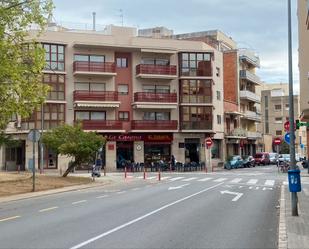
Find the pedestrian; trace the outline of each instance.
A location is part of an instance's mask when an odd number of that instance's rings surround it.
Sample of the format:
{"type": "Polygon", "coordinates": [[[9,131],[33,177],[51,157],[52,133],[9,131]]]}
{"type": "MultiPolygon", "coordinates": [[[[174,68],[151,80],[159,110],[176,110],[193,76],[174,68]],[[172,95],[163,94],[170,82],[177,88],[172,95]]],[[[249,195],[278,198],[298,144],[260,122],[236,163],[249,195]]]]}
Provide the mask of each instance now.
{"type": "Polygon", "coordinates": [[[171,164],[173,169],[175,166],[176,160],[174,156],[175,155],[171,155],[171,164]]]}

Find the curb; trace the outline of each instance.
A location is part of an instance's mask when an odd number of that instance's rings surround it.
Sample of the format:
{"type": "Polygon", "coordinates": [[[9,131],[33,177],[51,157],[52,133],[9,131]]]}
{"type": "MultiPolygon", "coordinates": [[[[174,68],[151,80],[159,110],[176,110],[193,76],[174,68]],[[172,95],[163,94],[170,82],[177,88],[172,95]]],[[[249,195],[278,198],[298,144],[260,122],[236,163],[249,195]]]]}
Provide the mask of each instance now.
{"type": "Polygon", "coordinates": [[[285,211],[286,213],[285,198],[285,189],[284,185],[281,185],[280,205],[279,227],[278,232],[278,249],[288,249],[288,242],[286,224],[286,218],[285,211]]]}

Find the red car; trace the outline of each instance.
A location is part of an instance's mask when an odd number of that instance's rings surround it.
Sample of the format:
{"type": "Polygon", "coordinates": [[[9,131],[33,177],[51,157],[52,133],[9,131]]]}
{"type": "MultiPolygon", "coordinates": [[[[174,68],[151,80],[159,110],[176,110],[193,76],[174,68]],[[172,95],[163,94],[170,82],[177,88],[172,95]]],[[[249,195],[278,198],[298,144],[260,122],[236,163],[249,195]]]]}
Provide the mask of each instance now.
{"type": "Polygon", "coordinates": [[[262,153],[256,153],[255,158],[254,156],[255,162],[255,164],[258,165],[266,165],[270,164],[270,157],[269,153],[265,152],[260,152],[262,153]]]}

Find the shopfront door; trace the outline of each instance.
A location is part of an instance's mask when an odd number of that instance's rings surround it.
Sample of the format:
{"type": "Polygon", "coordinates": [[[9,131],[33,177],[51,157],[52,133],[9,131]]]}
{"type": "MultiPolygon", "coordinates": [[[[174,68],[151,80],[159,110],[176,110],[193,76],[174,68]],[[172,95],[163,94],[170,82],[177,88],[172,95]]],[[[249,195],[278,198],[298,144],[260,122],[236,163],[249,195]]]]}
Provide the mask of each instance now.
{"type": "Polygon", "coordinates": [[[191,139],[185,139],[185,161],[188,162],[198,162],[200,161],[200,157],[199,153],[200,149],[200,139],[196,138],[196,139],[189,138],[191,139]]]}

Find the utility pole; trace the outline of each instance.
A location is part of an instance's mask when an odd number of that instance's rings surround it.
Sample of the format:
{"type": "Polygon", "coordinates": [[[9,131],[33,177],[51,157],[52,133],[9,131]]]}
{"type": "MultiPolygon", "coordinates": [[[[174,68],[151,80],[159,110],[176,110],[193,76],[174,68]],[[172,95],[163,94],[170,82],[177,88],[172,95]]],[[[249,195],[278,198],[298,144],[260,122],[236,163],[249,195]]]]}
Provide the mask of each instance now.
{"type": "MultiPolygon", "coordinates": [[[[292,39],[291,18],[291,0],[288,0],[288,56],[289,78],[289,108],[290,138],[290,165],[292,170],[293,170],[297,169],[296,165],[295,154],[295,134],[294,113],[294,105],[293,84],[293,79],[292,58],[292,39]]],[[[297,196],[297,192],[291,192],[291,198],[292,216],[298,216],[298,208],[297,204],[298,200],[297,196]]]]}

